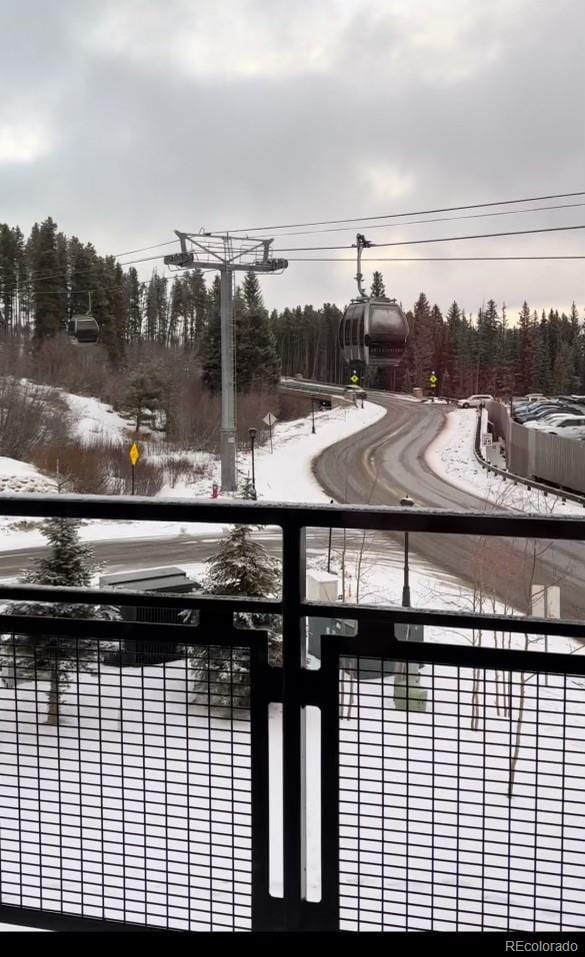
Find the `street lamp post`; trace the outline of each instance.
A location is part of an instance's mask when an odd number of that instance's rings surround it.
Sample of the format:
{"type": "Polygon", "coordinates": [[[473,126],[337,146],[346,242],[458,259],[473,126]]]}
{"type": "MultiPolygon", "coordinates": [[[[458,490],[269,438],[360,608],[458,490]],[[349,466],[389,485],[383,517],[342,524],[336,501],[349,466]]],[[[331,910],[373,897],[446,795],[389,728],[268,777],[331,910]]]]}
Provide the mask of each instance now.
{"type": "Polygon", "coordinates": [[[256,429],[252,427],[248,429],[249,433],[251,452],[252,476],[253,497],[255,501],[257,498],[255,480],[255,462],[254,449],[255,445],[256,429]]]}
{"type": "MultiPolygon", "coordinates": [[[[402,603],[403,607],[411,607],[409,577],[409,533],[405,530],[404,547],[404,574],[402,596],[402,603]]],[[[416,503],[407,495],[400,500],[401,507],[412,507],[416,503]]]]}
{"type": "MultiPolygon", "coordinates": [[[[331,526],[329,529],[328,546],[327,572],[330,573],[331,567],[331,561],[332,539],[332,529],[331,526]]],[[[330,499],[330,504],[334,504],[334,499],[330,499]]]]}

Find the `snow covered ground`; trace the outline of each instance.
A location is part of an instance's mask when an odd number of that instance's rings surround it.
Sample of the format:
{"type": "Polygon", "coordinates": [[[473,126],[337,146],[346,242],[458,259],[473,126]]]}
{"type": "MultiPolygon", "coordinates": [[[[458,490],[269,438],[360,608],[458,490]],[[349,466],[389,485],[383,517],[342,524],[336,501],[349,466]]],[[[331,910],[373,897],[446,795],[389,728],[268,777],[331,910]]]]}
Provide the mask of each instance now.
{"type": "MultiPolygon", "coordinates": [[[[274,454],[270,454],[270,448],[265,446],[256,453],[256,483],[259,499],[265,502],[274,501],[309,503],[326,503],[331,499],[316,481],[312,469],[313,460],[324,450],[337,442],[354,434],[373,424],[386,414],[385,408],[366,401],[364,409],[348,405],[315,415],[316,435],[311,433],[311,417],[291,421],[277,426],[274,454]]],[[[240,467],[244,472],[251,468],[249,459],[244,459],[240,467]]]]}
{"type": "MultiPolygon", "coordinates": [[[[585,900],[581,888],[581,858],[584,840],[579,786],[585,751],[582,680],[514,674],[511,695],[506,675],[475,676],[470,670],[438,665],[423,667],[420,684],[429,694],[425,713],[398,711],[394,706],[394,681],[370,658],[366,675],[349,659],[341,663],[340,698],[350,676],[353,680],[353,702],[340,721],[341,927],[348,929],[431,929],[454,929],[562,929],[577,929],[585,929],[585,900]],[[519,756],[511,801],[507,798],[511,758],[518,740],[519,756]]],[[[165,665],[121,671],[102,666],[99,676],[87,673],[73,676],[59,729],[44,726],[46,683],[0,691],[0,766],[2,893],[4,902],[181,929],[248,929],[250,925],[251,824],[250,797],[253,740],[248,713],[235,710],[228,718],[189,703],[188,665],[183,658],[165,665]]],[[[309,899],[320,899],[318,856],[320,828],[315,801],[319,763],[317,716],[311,714],[308,738],[312,744],[307,786],[313,802],[308,831],[309,899]]],[[[279,771],[271,776],[271,893],[282,894],[279,771]]],[[[278,707],[269,718],[271,754],[277,770],[281,760],[281,721],[278,707]]]]}
{"type": "MultiPolygon", "coordinates": [[[[495,676],[439,664],[422,668],[421,685],[428,693],[427,712],[404,712],[394,708],[394,681],[369,659],[367,676],[347,660],[340,675],[341,723],[341,927],[349,929],[585,929],[585,904],[580,873],[584,842],[579,785],[585,759],[584,683],[581,678],[520,674],[495,676]],[[516,745],[518,760],[511,801],[507,794],[516,745]]],[[[43,681],[0,690],[0,774],[2,895],[5,902],[174,928],[249,929],[251,854],[250,773],[253,744],[248,714],[235,712],[229,719],[189,702],[189,672],[184,659],[157,666],[74,675],[59,729],[43,725],[47,687],[43,681]]],[[[277,427],[274,453],[262,448],[256,458],[257,486],[262,500],[327,501],[311,474],[311,459],[328,445],[385,414],[378,406],[320,413],[314,437],[309,418],[277,427]]],[[[385,543],[382,550],[371,535],[371,552],[360,568],[360,601],[399,603],[402,584],[402,548],[385,543]]],[[[416,557],[411,568],[412,601],[419,607],[477,607],[477,598],[461,584],[416,557]]],[[[282,893],[281,786],[278,770],[282,752],[280,708],[270,712],[271,788],[271,892],[282,893]]],[[[319,900],[318,717],[310,708],[308,790],[311,801],[308,831],[309,899],[319,900]]],[[[432,453],[451,481],[458,460],[458,481],[469,483],[468,438],[474,427],[473,413],[450,414],[448,429],[432,453]]],[[[356,598],[358,549],[352,545],[345,557],[345,598],[356,598]]],[[[477,642],[479,636],[427,628],[424,641],[477,642]]],[[[580,653],[575,641],[550,639],[551,650],[580,653]]],[[[499,643],[524,648],[525,637],[499,636],[499,643]]],[[[334,566],[339,563],[339,535],[333,541],[334,566]]],[[[314,550],[310,562],[322,568],[323,556],[314,550]]],[[[101,526],[93,522],[83,530],[88,538],[101,526]]],[[[543,649],[543,641],[532,635],[531,650],[543,649]]],[[[492,645],[497,636],[484,633],[482,641],[492,645]]],[[[168,523],[162,534],[178,534],[168,523]]],[[[496,602],[484,611],[504,610],[496,602]]]]}
{"type": "Polygon", "coordinates": [[[445,427],[428,449],[425,458],[435,473],[455,487],[484,499],[493,508],[507,508],[530,513],[560,516],[577,515],[582,517],[584,513],[583,507],[572,501],[563,502],[560,497],[552,493],[546,496],[539,490],[509,481],[490,473],[477,462],[474,455],[474,442],[477,418],[475,409],[453,411],[448,414],[445,427]]]}
{"type": "Polygon", "coordinates": [[[56,484],[53,479],[45,475],[37,468],[30,464],[6,457],[0,456],[0,493],[13,493],[17,492],[28,493],[52,493],[56,491],[56,484]]]}
{"type": "MultiPolygon", "coordinates": [[[[565,928],[585,929],[585,900],[579,891],[579,857],[583,850],[578,784],[585,753],[584,680],[515,675],[511,713],[507,713],[506,676],[487,672],[484,678],[446,665],[424,666],[420,684],[429,694],[426,713],[396,711],[393,678],[375,674],[376,662],[369,659],[367,676],[348,659],[340,675],[341,821],[341,926],[346,929],[430,929],[454,929],[558,929],[561,894],[565,928]],[[516,741],[521,687],[526,697],[513,799],[507,800],[510,760],[516,741]]],[[[102,665],[99,675],[75,674],[58,731],[43,724],[47,685],[42,681],[0,690],[0,774],[2,889],[4,901],[94,916],[186,929],[247,929],[250,925],[250,769],[253,744],[248,714],[235,712],[230,719],[189,703],[189,674],[184,658],[162,665],[121,671],[102,665]]],[[[308,899],[320,900],[319,739],[319,714],[309,708],[308,827],[308,899]]],[[[271,893],[282,894],[281,707],[275,705],[268,716],[271,759],[271,893]]],[[[360,600],[372,603],[398,603],[403,580],[402,549],[399,544],[361,565],[360,600]]],[[[455,580],[420,562],[410,571],[413,604],[449,609],[473,602],[473,596],[455,580]]],[[[356,598],[358,549],[346,551],[345,599],[356,598]]],[[[425,641],[474,643],[478,636],[435,628],[426,630],[425,641]]],[[[558,638],[553,650],[576,652],[574,641],[558,638]]],[[[499,643],[522,648],[524,635],[509,641],[501,634],[499,643]]],[[[333,566],[338,566],[340,541],[333,539],[333,566]]],[[[323,556],[313,551],[310,564],[322,566],[323,556]]],[[[492,646],[496,636],[484,633],[482,641],[492,646]]],[[[200,578],[201,565],[185,569],[200,578]]]]}
{"type": "MultiPolygon", "coordinates": [[[[311,417],[276,424],[273,430],[273,454],[268,446],[260,447],[255,451],[256,483],[259,498],[263,501],[324,502],[330,501],[313,477],[312,460],[330,445],[370,425],[385,414],[385,410],[372,403],[366,403],[364,409],[348,405],[316,414],[316,435],[311,434],[311,417]]],[[[160,537],[171,538],[186,534],[206,537],[222,535],[225,524],[210,525],[155,522],[92,522],[83,522],[81,533],[83,539],[91,542],[110,540],[137,540],[160,537]]],[[[193,461],[194,475],[189,481],[165,486],[158,498],[211,499],[212,484],[220,481],[220,462],[208,453],[194,452],[189,454],[193,461]]],[[[0,460],[0,474],[3,478],[5,491],[54,491],[54,483],[34,467],[9,459],[0,460]]],[[[11,519],[0,521],[0,549],[7,550],[41,547],[45,542],[36,521],[21,522],[11,519]]],[[[84,435],[104,434],[92,432],[88,423],[111,426],[119,437],[117,430],[128,425],[122,420],[111,419],[106,407],[96,400],[73,396],[66,394],[68,401],[78,401],[84,435]]],[[[251,474],[251,457],[248,451],[239,453],[238,470],[241,478],[251,474]]],[[[155,444],[148,442],[147,455],[157,455],[155,444]]],[[[159,455],[166,454],[162,446],[159,455]]]]}

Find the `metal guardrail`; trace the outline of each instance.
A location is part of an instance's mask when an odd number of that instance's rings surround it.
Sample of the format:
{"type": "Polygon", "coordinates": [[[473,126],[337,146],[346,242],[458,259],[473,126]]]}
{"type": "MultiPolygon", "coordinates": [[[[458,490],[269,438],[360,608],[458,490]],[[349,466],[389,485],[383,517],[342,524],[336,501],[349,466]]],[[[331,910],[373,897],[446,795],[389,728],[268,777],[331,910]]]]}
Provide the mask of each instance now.
{"type": "Polygon", "coordinates": [[[305,600],[306,529],[363,529],[580,541],[585,539],[585,519],[453,513],[437,510],[164,501],[145,499],[23,495],[0,498],[4,515],[270,525],[282,528],[282,595],[276,599],[149,595],[142,592],[3,584],[0,599],[192,609],[200,614],[197,625],[165,625],[9,614],[2,616],[3,650],[30,678],[0,696],[1,755],[0,921],[64,929],[320,929],[584,930],[585,924],[579,858],[585,848],[582,781],[585,755],[578,717],[585,703],[585,656],[441,642],[408,644],[394,637],[398,623],[489,633],[557,635],[585,640],[585,622],[345,604],[342,615],[358,622],[357,637],[322,636],[321,669],[305,668],[305,619],[339,617],[340,607],[305,600]],[[185,659],[128,671],[101,665],[101,644],[137,638],[185,645],[185,659]],[[42,664],[50,672],[64,655],[68,698],[62,717],[47,726],[47,688],[35,670],[35,636],[55,636],[55,656],[42,664]],[[234,628],[234,613],[280,615],[283,639],[280,665],[269,664],[267,631],[234,628]],[[352,715],[340,716],[341,684],[349,673],[356,688],[352,715]],[[404,680],[397,691],[384,666],[388,660],[404,662],[404,680]],[[418,696],[419,680],[429,701],[427,713],[404,704],[418,696]],[[276,804],[283,808],[281,837],[268,825],[276,804]],[[282,765],[282,787],[273,777],[274,763],[282,765]],[[31,660],[23,660],[23,640],[28,637],[31,660]]]}

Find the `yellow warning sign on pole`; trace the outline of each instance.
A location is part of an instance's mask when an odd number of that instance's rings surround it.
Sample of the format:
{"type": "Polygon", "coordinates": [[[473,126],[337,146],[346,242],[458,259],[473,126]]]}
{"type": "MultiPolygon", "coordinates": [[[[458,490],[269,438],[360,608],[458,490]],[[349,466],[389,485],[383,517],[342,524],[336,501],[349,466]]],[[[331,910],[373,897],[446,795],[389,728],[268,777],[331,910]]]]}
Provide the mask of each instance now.
{"type": "Polygon", "coordinates": [[[350,382],[354,385],[358,384],[359,382],[359,377],[355,374],[353,374],[350,378],[350,382]]]}
{"type": "Polygon", "coordinates": [[[133,442],[129,453],[132,466],[135,467],[138,462],[140,458],[140,451],[138,446],[136,442],[133,442]]]}

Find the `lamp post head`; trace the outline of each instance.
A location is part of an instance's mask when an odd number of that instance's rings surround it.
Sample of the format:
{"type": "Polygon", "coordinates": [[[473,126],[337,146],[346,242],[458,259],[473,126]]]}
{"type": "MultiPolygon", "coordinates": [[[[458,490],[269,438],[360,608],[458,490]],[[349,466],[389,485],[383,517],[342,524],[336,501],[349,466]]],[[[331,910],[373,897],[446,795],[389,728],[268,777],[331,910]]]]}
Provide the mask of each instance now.
{"type": "Polygon", "coordinates": [[[403,507],[411,507],[415,505],[415,502],[407,495],[400,499],[400,505],[403,507]]]}

